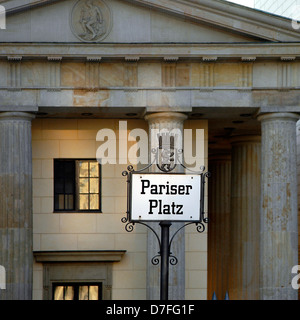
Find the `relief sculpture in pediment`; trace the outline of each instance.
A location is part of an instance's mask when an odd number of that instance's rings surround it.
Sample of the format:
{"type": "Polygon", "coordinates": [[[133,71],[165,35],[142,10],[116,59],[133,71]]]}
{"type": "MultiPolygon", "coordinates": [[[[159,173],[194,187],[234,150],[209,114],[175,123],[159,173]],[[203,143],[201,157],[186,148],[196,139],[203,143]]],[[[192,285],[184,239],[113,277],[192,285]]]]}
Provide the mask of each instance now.
{"type": "Polygon", "coordinates": [[[102,40],[109,34],[111,27],[111,15],[110,11],[108,7],[104,1],[100,0],[79,0],[75,5],[72,10],[71,15],[71,28],[74,35],[82,41],[87,42],[98,42],[102,40]]]}

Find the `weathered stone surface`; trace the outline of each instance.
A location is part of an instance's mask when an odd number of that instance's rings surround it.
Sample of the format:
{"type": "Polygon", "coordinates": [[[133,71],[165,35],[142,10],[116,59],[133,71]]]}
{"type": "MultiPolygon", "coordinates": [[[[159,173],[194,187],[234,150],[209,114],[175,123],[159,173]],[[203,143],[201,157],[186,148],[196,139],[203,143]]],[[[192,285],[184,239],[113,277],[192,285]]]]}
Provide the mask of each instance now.
{"type": "Polygon", "coordinates": [[[291,271],[293,266],[298,264],[298,252],[297,193],[296,148],[296,122],[300,117],[292,113],[273,113],[260,116],[259,119],[262,123],[262,148],[261,215],[260,250],[260,299],[279,299],[283,300],[290,299],[297,299],[298,293],[292,288],[291,283],[292,276],[291,271]]]}
{"type": "MultiPolygon", "coordinates": [[[[298,245],[300,242],[299,235],[300,217],[300,120],[299,122],[298,120],[296,129],[297,143],[297,173],[298,191],[298,245]]],[[[298,251],[298,264],[300,260],[299,261],[300,255],[298,251]]]]}
{"type": "Polygon", "coordinates": [[[111,62],[104,58],[100,61],[90,61],[88,56],[79,59],[66,61],[60,57],[49,57],[35,61],[32,55],[33,60],[29,61],[25,59],[18,60],[0,61],[1,86],[0,97],[3,103],[0,107],[0,111],[8,111],[12,108],[22,111],[36,111],[38,107],[48,107],[57,108],[54,112],[59,112],[63,108],[91,107],[95,108],[142,107],[155,112],[163,111],[168,108],[178,112],[189,112],[196,107],[247,107],[264,108],[266,112],[296,112],[298,107],[299,91],[290,89],[299,86],[300,82],[299,74],[300,66],[299,62],[287,62],[283,65],[290,70],[284,80],[284,87],[282,77],[277,77],[277,69],[282,67],[282,61],[261,63],[251,62],[245,62],[233,63],[230,59],[225,62],[184,62],[179,60],[175,62],[165,62],[161,59],[149,62],[140,61],[130,62],[121,59],[111,62]]]}
{"type": "Polygon", "coordinates": [[[254,300],[259,299],[259,269],[257,265],[259,257],[260,211],[260,159],[261,153],[260,136],[253,136],[238,136],[232,138],[231,195],[230,228],[230,249],[229,284],[229,295],[231,299],[238,300],[254,300]]]}
{"type": "Polygon", "coordinates": [[[31,299],[32,295],[32,263],[33,258],[32,253],[32,178],[31,125],[32,115],[19,112],[0,113],[0,208],[0,264],[4,266],[6,271],[6,290],[0,290],[0,299],[21,300],[31,299]]]}
{"type": "Polygon", "coordinates": [[[196,2],[174,2],[170,0],[152,0],[144,1],[140,0],[122,1],[111,0],[106,2],[108,9],[99,1],[95,2],[105,24],[101,23],[95,34],[85,32],[84,21],[80,21],[81,8],[86,9],[86,17],[90,19],[94,17],[88,10],[92,5],[85,1],[72,2],[68,1],[59,1],[54,4],[50,1],[43,1],[48,6],[42,7],[39,1],[29,1],[20,0],[12,2],[3,1],[8,13],[8,23],[13,26],[4,33],[3,38],[7,40],[30,42],[34,41],[45,42],[81,42],[85,41],[102,42],[187,42],[255,42],[259,39],[274,41],[296,41],[299,37],[297,31],[293,29],[288,21],[246,8],[215,1],[200,0],[196,2]],[[110,15],[113,15],[113,26],[111,26],[110,15]],[[20,28],[21,23],[26,28],[20,28]],[[212,29],[211,24],[217,27],[212,29]],[[16,16],[15,13],[23,13],[16,16]]]}

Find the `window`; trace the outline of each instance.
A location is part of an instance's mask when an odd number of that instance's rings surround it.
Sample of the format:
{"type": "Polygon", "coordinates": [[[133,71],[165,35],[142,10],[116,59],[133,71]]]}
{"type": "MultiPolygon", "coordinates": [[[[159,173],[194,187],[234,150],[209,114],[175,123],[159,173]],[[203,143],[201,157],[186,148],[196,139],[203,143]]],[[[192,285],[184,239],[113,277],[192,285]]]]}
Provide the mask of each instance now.
{"type": "Polygon", "coordinates": [[[53,300],[102,300],[102,283],[53,283],[53,300]]]}
{"type": "MultiPolygon", "coordinates": [[[[127,250],[90,250],[92,251],[72,250],[68,251],[64,250],[52,250],[48,251],[34,251],[33,254],[37,263],[41,263],[43,266],[43,300],[53,300],[55,296],[55,286],[71,286],[75,285],[85,286],[83,285],[91,286],[96,285],[101,286],[99,289],[98,299],[105,300],[112,300],[112,276],[113,264],[121,261],[127,250]]],[[[64,288],[61,293],[66,299],[70,293],[71,288],[68,290],[64,288]],[[65,291],[67,291],[67,295],[65,297],[65,291]]],[[[89,293],[92,293],[94,288],[89,289],[89,293]]],[[[78,289],[74,288],[74,292],[78,289]]]]}
{"type": "Polygon", "coordinates": [[[78,211],[92,211],[101,212],[100,185],[101,179],[100,164],[95,160],[82,160],[60,159],[54,159],[54,210],[67,212],[78,211]]]}
{"type": "Polygon", "coordinates": [[[75,161],[71,160],[54,160],[54,209],[57,210],[71,210],[69,211],[75,210],[75,161]]]}

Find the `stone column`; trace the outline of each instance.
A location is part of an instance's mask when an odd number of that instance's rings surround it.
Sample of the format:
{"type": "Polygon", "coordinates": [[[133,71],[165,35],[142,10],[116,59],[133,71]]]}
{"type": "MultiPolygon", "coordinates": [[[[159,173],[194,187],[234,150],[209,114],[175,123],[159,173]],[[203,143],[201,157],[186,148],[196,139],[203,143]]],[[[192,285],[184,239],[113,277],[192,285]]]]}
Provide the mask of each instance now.
{"type": "Polygon", "coordinates": [[[239,136],[233,137],[231,141],[232,147],[231,187],[231,207],[229,231],[230,235],[230,261],[229,284],[229,298],[235,300],[251,300],[259,298],[259,270],[258,266],[259,256],[260,213],[260,155],[261,149],[260,136],[239,136]]]}
{"type": "MultiPolygon", "coordinates": [[[[300,217],[300,121],[298,121],[297,124],[296,132],[297,142],[297,176],[298,194],[298,264],[300,260],[300,250],[299,245],[300,241],[299,237],[300,235],[299,231],[300,217]]],[[[300,300],[300,290],[298,290],[298,300],[300,300]]]]}
{"type": "Polygon", "coordinates": [[[260,267],[260,299],[264,300],[269,299],[276,300],[297,299],[297,290],[294,290],[291,285],[291,280],[294,275],[291,272],[293,266],[298,264],[298,236],[297,213],[297,182],[296,159],[296,122],[300,117],[292,113],[270,113],[257,117],[261,121],[262,131],[262,159],[261,204],[260,267]]]}
{"type": "MultiPolygon", "coordinates": [[[[183,123],[187,116],[183,114],[174,112],[160,112],[146,115],[145,119],[149,122],[149,151],[153,148],[157,148],[159,144],[157,133],[167,132],[171,132],[175,133],[179,131],[182,135],[174,143],[175,148],[182,149],[183,139],[183,123]]],[[[174,266],[170,265],[169,270],[169,300],[183,300],[185,296],[185,243],[184,230],[181,230],[176,236],[173,241],[171,250],[173,255],[177,257],[178,261],[178,264],[174,266]]],[[[148,248],[147,259],[148,263],[147,276],[147,299],[154,300],[158,300],[160,296],[160,266],[154,266],[151,264],[151,260],[159,251],[157,240],[153,234],[152,231],[148,230],[148,248]]],[[[183,223],[172,223],[170,230],[170,239],[173,234],[183,223]]],[[[160,228],[158,223],[150,223],[151,227],[155,229],[160,237],[160,228]]],[[[152,171],[155,172],[161,172],[158,168],[154,167],[152,171]]],[[[173,172],[180,170],[178,166],[173,172]]]]}
{"type": "Polygon", "coordinates": [[[209,219],[208,230],[208,299],[212,299],[213,294],[214,292],[219,300],[224,299],[229,286],[228,282],[229,272],[229,253],[230,215],[231,175],[231,154],[222,154],[209,157],[209,172],[212,174],[208,186],[209,190],[208,195],[208,199],[209,203],[208,207],[209,211],[208,215],[209,219]]]}
{"type": "Polygon", "coordinates": [[[28,113],[18,112],[4,112],[0,114],[0,229],[0,264],[5,268],[6,274],[6,290],[0,290],[0,299],[9,300],[23,300],[32,299],[32,207],[32,166],[31,131],[31,121],[34,116],[28,113]]]}

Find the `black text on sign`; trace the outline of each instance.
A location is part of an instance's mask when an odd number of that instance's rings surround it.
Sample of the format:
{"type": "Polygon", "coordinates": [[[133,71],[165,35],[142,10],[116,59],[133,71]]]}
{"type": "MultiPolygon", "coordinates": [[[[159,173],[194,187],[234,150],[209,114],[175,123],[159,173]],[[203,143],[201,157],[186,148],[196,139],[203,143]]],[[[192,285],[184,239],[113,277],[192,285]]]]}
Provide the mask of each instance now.
{"type": "Polygon", "coordinates": [[[131,211],[131,221],[199,221],[200,213],[200,189],[201,175],[171,174],[139,174],[137,173],[132,175],[131,188],[131,211]]]}

